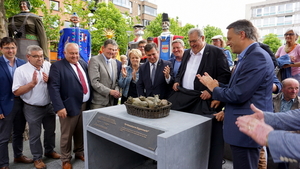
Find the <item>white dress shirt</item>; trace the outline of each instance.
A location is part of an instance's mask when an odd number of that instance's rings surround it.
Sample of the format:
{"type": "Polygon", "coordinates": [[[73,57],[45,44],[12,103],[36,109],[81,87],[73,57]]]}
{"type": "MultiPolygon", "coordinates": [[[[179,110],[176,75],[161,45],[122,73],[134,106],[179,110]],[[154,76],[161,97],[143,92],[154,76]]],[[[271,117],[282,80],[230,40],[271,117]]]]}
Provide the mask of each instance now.
{"type": "MultiPolygon", "coordinates": [[[[83,92],[83,102],[87,102],[89,100],[90,96],[90,90],[89,85],[86,74],[81,65],[78,61],[77,63],[78,67],[82,73],[84,77],[84,79],[86,83],[88,91],[85,95],[83,92]]],[[[78,75],[77,69],[75,65],[70,63],[70,64],[77,76],[80,82],[80,79],[78,75]]]]}
{"type": "Polygon", "coordinates": [[[28,92],[20,96],[23,101],[28,104],[36,106],[44,106],[50,103],[50,99],[47,87],[47,83],[43,81],[43,76],[42,72],[47,73],[45,74],[49,75],[50,66],[50,62],[46,61],[44,61],[43,65],[40,70],[38,70],[29,62],[21,66],[16,69],[14,75],[12,88],[12,92],[16,91],[20,87],[25,85],[31,82],[32,80],[33,74],[35,70],[38,74],[37,75],[38,82],[33,89],[32,89],[28,92]]]}
{"type": "Polygon", "coordinates": [[[190,54],[191,56],[188,61],[187,64],[183,79],[182,86],[187,89],[194,90],[194,81],[196,77],[197,72],[199,68],[202,58],[205,47],[205,45],[200,52],[196,53],[196,54],[191,51],[193,50],[190,50],[190,54]]]}

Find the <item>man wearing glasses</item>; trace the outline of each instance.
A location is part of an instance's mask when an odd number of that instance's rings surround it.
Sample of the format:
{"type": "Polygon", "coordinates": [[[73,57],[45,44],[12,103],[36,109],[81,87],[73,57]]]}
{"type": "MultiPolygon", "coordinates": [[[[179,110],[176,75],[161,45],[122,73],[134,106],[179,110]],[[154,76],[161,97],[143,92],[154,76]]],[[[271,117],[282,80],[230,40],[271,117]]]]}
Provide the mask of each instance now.
{"type": "Polygon", "coordinates": [[[54,151],[55,143],[55,130],[56,116],[53,110],[48,91],[47,86],[48,76],[50,68],[50,62],[44,61],[43,50],[42,48],[36,45],[31,45],[27,47],[27,55],[28,62],[16,69],[13,82],[12,89],[13,93],[17,96],[20,96],[24,103],[24,114],[27,121],[30,129],[29,136],[30,149],[33,156],[34,164],[35,168],[40,169],[46,168],[46,166],[42,160],[43,152],[42,144],[40,139],[41,133],[41,127],[43,124],[44,132],[44,148],[45,156],[50,158],[59,159],[61,155],[54,151]]]}
{"type": "Polygon", "coordinates": [[[16,68],[26,63],[25,61],[16,57],[17,49],[17,42],[13,38],[7,37],[3,37],[0,43],[0,51],[4,54],[0,58],[0,77],[1,81],[0,90],[0,97],[2,98],[0,101],[0,160],[0,169],[5,169],[9,168],[8,144],[9,142],[12,130],[13,128],[13,136],[12,145],[14,153],[14,161],[18,163],[32,163],[34,160],[30,159],[23,155],[23,134],[25,127],[26,121],[23,112],[23,103],[21,99],[13,94],[11,90],[13,80],[13,76],[16,68]]]}

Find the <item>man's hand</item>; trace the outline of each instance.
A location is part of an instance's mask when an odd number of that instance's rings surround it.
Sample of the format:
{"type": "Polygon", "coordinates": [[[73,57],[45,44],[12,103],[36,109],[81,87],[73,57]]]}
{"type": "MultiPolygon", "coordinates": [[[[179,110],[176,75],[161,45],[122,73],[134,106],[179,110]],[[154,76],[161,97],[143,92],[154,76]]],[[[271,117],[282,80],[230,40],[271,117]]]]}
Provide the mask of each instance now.
{"type": "Polygon", "coordinates": [[[212,78],[209,74],[205,72],[203,76],[202,76],[199,74],[196,75],[201,83],[204,85],[212,92],[214,88],[219,86],[219,84],[217,80],[212,79],[212,78]]]}
{"type": "Polygon", "coordinates": [[[221,111],[215,114],[213,114],[213,117],[214,115],[217,120],[218,121],[223,121],[224,119],[224,111],[221,111]]]}
{"type": "Polygon", "coordinates": [[[173,84],[173,89],[174,91],[178,91],[178,88],[177,88],[179,85],[179,83],[177,82],[173,84]]]}
{"type": "Polygon", "coordinates": [[[221,102],[217,100],[212,100],[211,104],[211,108],[217,108],[220,104],[221,102]]]}
{"type": "Polygon", "coordinates": [[[44,72],[42,72],[43,76],[43,79],[46,84],[48,81],[48,75],[44,72]]]}
{"type": "Polygon", "coordinates": [[[163,72],[166,79],[168,79],[170,75],[170,68],[167,64],[167,67],[166,65],[163,72]]]}
{"type": "Polygon", "coordinates": [[[249,136],[259,144],[263,146],[266,146],[267,144],[267,138],[269,133],[274,130],[273,128],[265,123],[264,120],[263,112],[255,107],[252,103],[251,105],[251,108],[254,112],[254,114],[250,115],[241,116],[237,118],[236,124],[239,128],[239,130],[249,136]]]}
{"type": "Polygon", "coordinates": [[[38,82],[37,74],[38,74],[35,70],[33,73],[31,84],[32,82],[33,88],[38,82]]]}
{"type": "Polygon", "coordinates": [[[0,114],[0,119],[4,119],[5,118],[4,114],[0,114]]]}
{"type": "Polygon", "coordinates": [[[211,95],[208,91],[204,90],[205,91],[201,91],[201,93],[200,98],[204,100],[210,99],[211,97],[211,95]]]}
{"type": "Polygon", "coordinates": [[[119,98],[120,96],[120,95],[119,91],[115,90],[110,90],[110,95],[111,95],[115,98],[119,98]]]}
{"type": "Polygon", "coordinates": [[[65,108],[62,109],[58,111],[57,110],[57,115],[62,118],[66,118],[67,116],[67,112],[65,108]]]}

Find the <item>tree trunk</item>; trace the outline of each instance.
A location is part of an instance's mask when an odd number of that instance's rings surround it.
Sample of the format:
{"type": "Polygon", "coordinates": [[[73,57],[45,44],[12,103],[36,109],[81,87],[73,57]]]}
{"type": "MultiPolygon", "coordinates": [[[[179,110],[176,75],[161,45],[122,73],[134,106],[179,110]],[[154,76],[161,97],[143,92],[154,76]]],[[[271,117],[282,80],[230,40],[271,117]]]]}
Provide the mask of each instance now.
{"type": "Polygon", "coordinates": [[[4,37],[8,36],[7,27],[7,23],[5,13],[4,4],[4,0],[0,0],[0,39],[4,37]]]}

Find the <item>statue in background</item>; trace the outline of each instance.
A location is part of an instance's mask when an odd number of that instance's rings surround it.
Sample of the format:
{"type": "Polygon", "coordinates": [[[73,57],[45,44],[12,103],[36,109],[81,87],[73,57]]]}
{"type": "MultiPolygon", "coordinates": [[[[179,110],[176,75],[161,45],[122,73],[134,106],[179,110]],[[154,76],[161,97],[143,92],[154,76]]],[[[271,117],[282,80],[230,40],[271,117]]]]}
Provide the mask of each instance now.
{"type": "Polygon", "coordinates": [[[155,43],[158,45],[158,49],[160,54],[160,58],[164,60],[168,60],[171,58],[172,50],[172,41],[179,38],[181,39],[185,38],[182,36],[174,35],[169,31],[170,23],[167,13],[163,13],[162,16],[162,29],[163,31],[160,36],[154,38],[153,41],[155,43]]]}
{"type": "Polygon", "coordinates": [[[64,53],[64,47],[66,43],[77,43],[79,46],[79,52],[81,59],[88,63],[89,60],[91,56],[91,36],[89,31],[85,29],[80,28],[79,25],[80,20],[76,12],[74,12],[73,15],[71,15],[70,21],[73,23],[73,27],[67,28],[63,28],[60,32],[60,38],[58,46],[58,50],[57,55],[58,53],[57,60],[60,60],[64,58],[65,58],[64,53]]]}
{"type": "Polygon", "coordinates": [[[17,46],[18,48],[16,56],[24,60],[27,60],[26,56],[26,52],[27,46],[32,45],[39,45],[43,50],[44,56],[46,60],[49,60],[49,52],[47,38],[44,27],[42,21],[40,17],[34,14],[30,13],[31,6],[28,0],[21,0],[19,4],[19,6],[21,11],[20,13],[9,18],[8,28],[9,34],[9,36],[14,38],[17,42],[17,46]]]}

